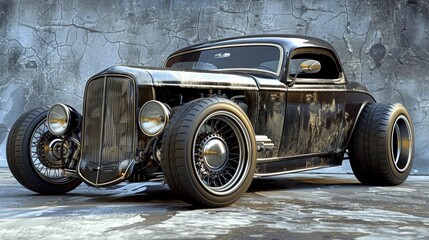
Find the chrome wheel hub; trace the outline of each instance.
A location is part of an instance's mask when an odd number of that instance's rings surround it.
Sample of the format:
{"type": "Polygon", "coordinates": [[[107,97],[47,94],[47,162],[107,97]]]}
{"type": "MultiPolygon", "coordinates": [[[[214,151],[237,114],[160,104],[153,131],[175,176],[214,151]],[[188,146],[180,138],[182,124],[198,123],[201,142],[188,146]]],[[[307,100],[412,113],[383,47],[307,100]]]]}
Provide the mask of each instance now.
{"type": "Polygon", "coordinates": [[[218,137],[214,136],[215,137],[211,137],[204,143],[203,144],[203,153],[202,153],[205,165],[209,170],[215,171],[223,168],[225,165],[227,161],[228,150],[226,145],[224,141],[218,137]]]}
{"type": "Polygon", "coordinates": [[[64,168],[63,164],[62,159],[68,157],[70,152],[68,142],[60,139],[53,135],[49,132],[45,132],[41,137],[38,143],[38,154],[42,163],[47,167],[56,168],[64,168]]]}
{"type": "Polygon", "coordinates": [[[46,181],[52,183],[61,183],[61,184],[69,182],[73,180],[73,178],[64,177],[64,165],[62,160],[61,155],[65,157],[71,153],[70,146],[66,143],[67,141],[64,142],[53,135],[49,131],[46,122],[46,120],[42,120],[38,125],[33,132],[31,138],[30,151],[32,164],[38,175],[46,181]]]}

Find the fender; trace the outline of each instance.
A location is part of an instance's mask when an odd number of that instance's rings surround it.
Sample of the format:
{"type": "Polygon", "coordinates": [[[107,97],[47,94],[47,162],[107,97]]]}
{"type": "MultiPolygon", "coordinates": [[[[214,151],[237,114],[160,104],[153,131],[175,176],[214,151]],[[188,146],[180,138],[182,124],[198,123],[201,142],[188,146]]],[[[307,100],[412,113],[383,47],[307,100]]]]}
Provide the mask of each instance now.
{"type": "Polygon", "coordinates": [[[352,129],[351,127],[350,134],[349,133],[348,138],[346,142],[345,146],[343,150],[345,151],[347,149],[353,135],[357,124],[360,118],[362,112],[365,107],[368,103],[369,102],[364,102],[361,106],[358,112],[356,119],[353,124],[352,129]]]}

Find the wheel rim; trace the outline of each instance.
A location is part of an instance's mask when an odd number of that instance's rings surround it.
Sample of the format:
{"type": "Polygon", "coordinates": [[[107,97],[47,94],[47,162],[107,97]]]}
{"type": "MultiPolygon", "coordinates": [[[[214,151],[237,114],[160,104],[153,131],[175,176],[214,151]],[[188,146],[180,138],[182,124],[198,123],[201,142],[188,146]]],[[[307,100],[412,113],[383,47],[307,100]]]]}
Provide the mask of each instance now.
{"type": "Polygon", "coordinates": [[[408,120],[405,116],[401,115],[396,120],[393,127],[391,137],[391,156],[393,161],[396,168],[399,172],[404,172],[407,168],[411,160],[412,152],[413,147],[411,126],[408,120]]]}
{"type": "Polygon", "coordinates": [[[233,114],[225,111],[220,111],[211,114],[205,118],[197,130],[193,142],[193,165],[194,171],[199,182],[206,190],[215,195],[227,195],[238,189],[245,180],[251,164],[249,160],[250,148],[250,137],[245,126],[239,118],[233,114]]]}
{"type": "Polygon", "coordinates": [[[49,132],[48,127],[46,123],[46,119],[45,119],[39,123],[33,132],[31,136],[30,153],[31,161],[32,165],[36,172],[41,178],[50,183],[59,184],[64,184],[72,181],[73,178],[64,177],[64,166],[60,156],[61,154],[61,146],[63,147],[62,151],[64,156],[67,157],[71,152],[67,143],[62,144],[63,140],[53,135],[49,132]]]}

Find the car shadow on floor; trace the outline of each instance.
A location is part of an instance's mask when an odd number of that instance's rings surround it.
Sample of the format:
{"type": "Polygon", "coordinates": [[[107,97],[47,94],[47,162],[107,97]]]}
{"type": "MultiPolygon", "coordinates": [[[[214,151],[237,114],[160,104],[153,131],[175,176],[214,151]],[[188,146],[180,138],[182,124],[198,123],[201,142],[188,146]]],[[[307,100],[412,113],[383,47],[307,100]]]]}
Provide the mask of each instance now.
{"type": "MultiPolygon", "coordinates": [[[[7,198],[21,198],[25,205],[31,205],[35,206],[42,205],[52,205],[88,207],[96,205],[135,205],[167,209],[174,211],[196,209],[190,205],[183,202],[171,191],[167,185],[159,182],[129,183],[125,182],[109,188],[97,188],[91,187],[83,183],[76,189],[64,195],[40,195],[29,191],[21,187],[16,188],[15,184],[9,185],[9,194],[2,197],[7,198]]],[[[300,190],[307,190],[325,188],[352,188],[356,187],[361,188],[366,186],[360,184],[355,178],[347,175],[297,174],[299,175],[290,174],[292,175],[264,178],[255,178],[252,183],[248,191],[248,195],[257,192],[300,190]]]]}
{"type": "Polygon", "coordinates": [[[266,191],[287,190],[291,190],[325,188],[329,188],[333,187],[337,188],[364,187],[358,180],[353,177],[346,175],[331,175],[309,174],[296,176],[292,175],[285,176],[272,177],[264,178],[255,178],[252,183],[248,191],[249,192],[261,192],[266,191]]]}

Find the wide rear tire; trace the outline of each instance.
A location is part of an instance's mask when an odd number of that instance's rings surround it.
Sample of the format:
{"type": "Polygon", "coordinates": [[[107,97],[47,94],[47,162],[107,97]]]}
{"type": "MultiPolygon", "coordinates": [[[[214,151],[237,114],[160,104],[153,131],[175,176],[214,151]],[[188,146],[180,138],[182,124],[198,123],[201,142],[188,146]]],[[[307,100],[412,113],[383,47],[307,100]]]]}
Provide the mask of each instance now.
{"type": "Polygon", "coordinates": [[[53,136],[49,131],[46,124],[46,120],[48,108],[43,107],[31,110],[23,114],[14,124],[8,136],[6,154],[9,167],[13,175],[23,186],[32,191],[43,194],[63,194],[76,188],[81,182],[79,178],[64,177],[64,170],[61,159],[58,156],[58,146],[61,146],[61,140],[57,137],[53,136]]]}
{"type": "Polygon", "coordinates": [[[350,163],[353,171],[358,180],[364,184],[369,185],[398,185],[403,183],[407,178],[410,173],[412,167],[414,152],[414,133],[412,121],[406,109],[400,104],[389,105],[377,103],[372,103],[365,106],[359,118],[349,146],[349,151],[350,163]]]}
{"type": "Polygon", "coordinates": [[[207,98],[194,101],[183,106],[181,110],[174,115],[163,136],[162,143],[162,167],[166,181],[171,189],[183,200],[195,206],[210,207],[223,207],[234,203],[246,192],[252,181],[256,165],[256,142],[252,126],[246,115],[235,103],[223,98],[207,98]]]}

